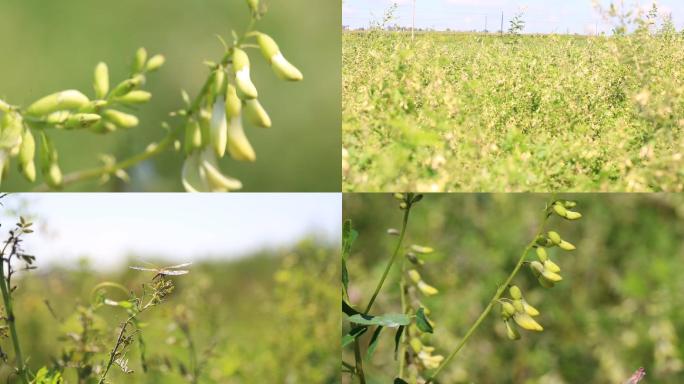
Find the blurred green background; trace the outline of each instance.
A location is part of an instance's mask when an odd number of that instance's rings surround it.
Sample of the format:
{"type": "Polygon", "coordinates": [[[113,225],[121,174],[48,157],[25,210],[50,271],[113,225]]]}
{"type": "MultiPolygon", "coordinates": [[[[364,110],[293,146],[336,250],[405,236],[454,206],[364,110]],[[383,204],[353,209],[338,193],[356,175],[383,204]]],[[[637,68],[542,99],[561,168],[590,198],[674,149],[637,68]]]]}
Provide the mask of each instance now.
{"type": "MultiPolygon", "coordinates": [[[[549,226],[578,247],[573,253],[561,253],[554,248],[548,254],[562,269],[563,281],[552,289],[541,288],[528,270],[523,268],[514,281],[522,288],[526,299],[542,313],[538,320],[546,329],[540,334],[521,331],[522,340],[509,342],[497,310],[491,313],[465,347],[438,379],[442,383],[623,383],[641,366],[647,370],[646,383],[684,383],[684,345],[680,342],[684,331],[684,195],[608,195],[586,194],[560,197],[575,199],[584,216],[580,221],[570,222],[554,217],[549,226]]],[[[448,355],[480,313],[513,266],[525,246],[535,234],[545,203],[553,198],[547,195],[499,194],[495,195],[428,195],[412,209],[407,232],[407,246],[413,243],[435,247],[436,252],[425,257],[426,262],[421,271],[424,280],[439,289],[439,294],[421,301],[432,311],[430,317],[436,323],[435,334],[423,342],[436,347],[435,354],[448,355]]],[[[344,195],[344,218],[352,219],[359,236],[353,247],[349,266],[351,299],[358,308],[366,304],[397,241],[397,237],[385,235],[386,229],[400,227],[402,212],[391,195],[344,195]]],[[[399,369],[393,357],[393,332],[385,332],[372,360],[365,365],[373,383],[387,383],[399,369]]],[[[381,292],[372,313],[401,312],[397,273],[393,273],[381,292]]],[[[343,354],[345,362],[353,362],[353,352],[348,347],[343,354]]],[[[371,332],[367,332],[361,344],[366,346],[371,332]]],[[[356,382],[343,375],[343,383],[356,382]]]]}
{"type": "MultiPolygon", "coordinates": [[[[56,132],[53,136],[60,153],[61,165],[65,173],[99,165],[98,154],[110,153],[121,159],[140,152],[151,142],[163,138],[160,121],[179,124],[167,114],[181,107],[180,89],[186,89],[194,97],[209,73],[203,60],[219,60],[223,47],[214,34],[230,39],[231,28],[242,32],[250,18],[244,0],[128,0],[106,1],[74,0],[58,2],[39,0],[0,0],[0,35],[3,41],[0,50],[0,97],[13,104],[26,105],[47,94],[65,89],[78,89],[92,97],[93,67],[100,61],[108,62],[113,83],[124,80],[137,47],[145,46],[150,54],[163,53],[168,61],[160,72],[149,76],[146,88],[153,93],[152,102],[139,108],[140,126],[130,131],[101,136],[84,132],[56,132]]],[[[267,0],[269,12],[256,28],[275,37],[286,57],[301,69],[306,79],[301,83],[286,83],[277,79],[258,52],[252,51],[254,80],[260,91],[260,100],[272,117],[275,126],[268,130],[245,127],[257,154],[257,163],[246,164],[227,159],[222,162],[224,173],[242,179],[246,191],[340,191],[341,1],[267,0]]],[[[101,188],[94,182],[75,185],[67,190],[154,191],[181,191],[180,172],[183,156],[178,153],[168,152],[129,171],[133,181],[129,185],[114,180],[101,188]]],[[[31,189],[13,166],[12,175],[3,181],[3,190],[22,191],[31,189]]]]}
{"type": "MultiPolygon", "coordinates": [[[[308,238],[293,246],[253,253],[238,261],[214,261],[194,264],[189,274],[173,278],[176,288],[167,301],[143,314],[142,319],[146,325],[143,334],[147,349],[148,373],[142,374],[140,351],[135,343],[126,355],[133,373],[125,376],[115,365],[108,378],[111,383],[188,383],[190,379],[182,374],[190,365],[187,340],[181,331],[181,324],[187,324],[194,345],[203,368],[199,383],[339,383],[339,347],[337,333],[340,317],[328,315],[338,302],[339,248],[312,238],[308,238]]],[[[29,365],[33,371],[44,365],[51,367],[63,350],[68,350],[76,344],[70,333],[80,332],[77,310],[80,305],[87,307],[94,287],[102,281],[117,282],[137,292],[152,276],[148,273],[127,269],[99,272],[87,263],[66,268],[40,268],[13,282],[19,287],[15,294],[15,312],[24,355],[30,357],[29,365]]],[[[118,332],[118,326],[127,316],[121,308],[104,307],[94,312],[96,329],[104,335],[93,347],[97,347],[94,362],[99,363],[105,361],[118,332]]],[[[0,363],[0,381],[5,382],[12,369],[10,365],[0,363]]],[[[76,383],[75,369],[67,369],[66,382],[76,383]]],[[[107,294],[116,301],[126,299],[114,289],[107,294]]],[[[10,354],[11,344],[5,338],[1,347],[10,354]]],[[[137,260],[151,255],[130,255],[137,260]]],[[[139,262],[131,260],[128,265],[139,262]]]]}

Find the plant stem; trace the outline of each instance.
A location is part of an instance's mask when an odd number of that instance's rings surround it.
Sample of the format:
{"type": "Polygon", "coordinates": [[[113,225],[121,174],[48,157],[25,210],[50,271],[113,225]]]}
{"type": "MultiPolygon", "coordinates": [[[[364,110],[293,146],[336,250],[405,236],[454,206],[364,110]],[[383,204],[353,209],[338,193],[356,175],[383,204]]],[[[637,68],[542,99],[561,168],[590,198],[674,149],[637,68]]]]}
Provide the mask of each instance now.
{"type": "Polygon", "coordinates": [[[495,294],[473,325],[469,329],[466,334],[461,340],[453,352],[449,355],[431,375],[426,382],[426,384],[432,383],[437,375],[442,371],[466,344],[469,339],[475,332],[487,316],[504,293],[506,289],[512,281],[521,268],[529,252],[535,244],[538,237],[543,233],[548,217],[547,211],[545,211],[545,216],[536,234],[531,242],[526,246],[513,270],[508,276],[502,285],[500,285],[495,294]]]}
{"type": "Polygon", "coordinates": [[[107,375],[109,371],[115,360],[116,354],[117,356],[118,349],[122,343],[126,328],[135,317],[137,315],[131,315],[122,325],[121,330],[118,335],[116,343],[114,347],[110,353],[110,356],[106,367],[98,383],[99,384],[104,384],[107,375]]]}
{"type": "Polygon", "coordinates": [[[411,207],[411,205],[408,205],[404,212],[402,227],[396,247],[392,256],[390,260],[389,260],[381,278],[363,314],[368,314],[378,295],[390,271],[392,266],[396,260],[403,241],[411,207]]]}
{"type": "MultiPolygon", "coordinates": [[[[374,303],[396,259],[402,244],[404,238],[409,216],[411,205],[409,204],[405,210],[402,223],[402,227],[396,247],[392,256],[388,263],[378,284],[363,314],[368,314],[374,303]]],[[[365,375],[363,369],[363,365],[359,342],[357,337],[354,342],[354,348],[356,363],[356,372],[359,378],[360,384],[366,384],[365,375]]]]}
{"type": "Polygon", "coordinates": [[[28,384],[29,380],[27,367],[25,366],[16,328],[11,296],[10,289],[7,285],[4,268],[5,260],[4,258],[7,247],[16,238],[10,238],[6,243],[1,253],[2,259],[0,262],[0,288],[2,292],[3,300],[5,308],[7,320],[7,324],[9,328],[15,355],[17,373],[23,383],[28,384]]]}
{"type": "MultiPolygon", "coordinates": [[[[400,365],[399,366],[399,372],[398,377],[403,378],[406,361],[406,346],[405,342],[407,339],[408,327],[406,327],[403,334],[401,336],[399,354],[398,356],[400,365]]],[[[402,310],[402,314],[407,314],[408,310],[406,295],[405,268],[406,262],[405,258],[402,262],[402,275],[400,283],[401,301],[402,310]]]]}

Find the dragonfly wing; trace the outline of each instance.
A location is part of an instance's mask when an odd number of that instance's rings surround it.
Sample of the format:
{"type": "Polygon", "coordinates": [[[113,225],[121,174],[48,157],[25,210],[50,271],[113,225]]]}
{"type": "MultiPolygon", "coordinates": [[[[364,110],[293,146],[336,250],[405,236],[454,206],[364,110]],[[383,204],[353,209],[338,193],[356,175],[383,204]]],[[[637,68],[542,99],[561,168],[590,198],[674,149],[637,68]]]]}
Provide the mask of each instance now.
{"type": "Polygon", "coordinates": [[[185,263],[172,266],[165,267],[165,269],[174,269],[186,267],[192,265],[192,263],[190,262],[186,263],[185,263]]]}
{"type": "Polygon", "coordinates": [[[153,269],[149,268],[134,266],[129,266],[130,269],[138,270],[143,271],[157,272],[157,269],[153,269]]]}
{"type": "Polygon", "coordinates": [[[189,271],[187,270],[164,270],[159,272],[159,273],[165,275],[174,275],[172,276],[179,275],[183,275],[189,273],[189,271]]]}

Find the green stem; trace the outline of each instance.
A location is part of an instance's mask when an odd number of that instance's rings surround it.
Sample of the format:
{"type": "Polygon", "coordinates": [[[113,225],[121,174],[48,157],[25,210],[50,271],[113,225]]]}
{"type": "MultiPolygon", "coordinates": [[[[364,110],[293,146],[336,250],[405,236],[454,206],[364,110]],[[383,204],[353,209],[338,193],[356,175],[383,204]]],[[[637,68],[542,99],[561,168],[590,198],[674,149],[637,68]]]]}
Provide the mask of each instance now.
{"type": "Polygon", "coordinates": [[[381,278],[363,314],[368,314],[378,295],[390,271],[392,266],[396,260],[404,238],[409,216],[411,206],[410,203],[404,211],[403,221],[401,230],[397,244],[393,254],[390,260],[389,260],[381,278]]]}
{"type": "Polygon", "coordinates": [[[137,315],[131,315],[122,325],[121,329],[114,347],[110,353],[110,356],[106,367],[98,383],[99,384],[104,384],[107,375],[109,371],[115,360],[119,348],[122,344],[126,329],[131,322],[137,315]]]}
{"type": "MultiPolygon", "coordinates": [[[[399,354],[398,356],[400,365],[399,366],[399,372],[398,377],[403,379],[406,361],[406,343],[408,330],[408,326],[404,331],[404,332],[401,336],[399,354]]],[[[405,269],[406,262],[405,258],[402,262],[402,275],[400,285],[402,313],[407,315],[408,309],[406,296],[405,269]]]]}
{"type": "Polygon", "coordinates": [[[366,384],[365,375],[363,368],[363,359],[361,355],[360,346],[359,342],[357,337],[354,342],[355,362],[355,369],[357,376],[358,374],[360,384],[366,384]]]}
{"type": "MultiPolygon", "coordinates": [[[[15,355],[16,366],[18,375],[21,378],[22,382],[28,384],[29,381],[28,372],[23,360],[22,353],[15,324],[16,323],[13,310],[11,294],[5,276],[4,266],[5,262],[4,258],[5,250],[2,251],[3,260],[0,260],[0,288],[2,292],[3,300],[5,308],[7,320],[7,324],[9,328],[15,355]]],[[[5,246],[6,249],[9,242],[5,246]]]]}
{"type": "Polygon", "coordinates": [[[475,322],[470,328],[454,350],[440,365],[431,375],[426,382],[426,384],[432,383],[437,375],[442,371],[466,344],[469,339],[475,332],[494,307],[523,265],[528,253],[532,249],[536,242],[536,239],[543,233],[548,217],[546,210],[545,212],[545,216],[534,239],[526,246],[513,270],[509,275],[502,285],[500,285],[495,294],[486,307],[475,322]]]}

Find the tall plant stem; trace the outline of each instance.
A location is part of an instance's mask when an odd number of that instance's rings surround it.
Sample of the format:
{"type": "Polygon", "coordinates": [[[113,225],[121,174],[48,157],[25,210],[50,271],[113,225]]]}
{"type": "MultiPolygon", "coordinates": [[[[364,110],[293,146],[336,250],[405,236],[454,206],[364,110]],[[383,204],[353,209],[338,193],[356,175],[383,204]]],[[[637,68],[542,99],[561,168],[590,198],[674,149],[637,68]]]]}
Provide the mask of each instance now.
{"type": "MultiPolygon", "coordinates": [[[[399,372],[398,377],[403,378],[406,362],[406,343],[408,328],[406,328],[401,337],[399,352],[398,356],[399,360],[399,372]]],[[[408,305],[406,295],[406,284],[405,280],[406,260],[403,258],[401,272],[402,270],[402,275],[400,283],[400,296],[401,300],[402,314],[407,314],[408,310],[408,305]]]]}
{"type": "MultiPolygon", "coordinates": [[[[370,311],[398,255],[402,245],[406,230],[411,207],[413,205],[409,204],[404,211],[402,226],[397,244],[392,256],[388,262],[381,278],[378,283],[374,292],[363,314],[368,314],[370,311]]],[[[358,338],[354,342],[354,347],[356,363],[356,373],[359,378],[360,384],[366,384],[365,375],[363,368],[363,360],[361,353],[358,338]]]]}
{"type": "Polygon", "coordinates": [[[5,252],[11,240],[8,240],[3,249],[1,255],[3,259],[0,262],[0,289],[2,293],[7,319],[7,324],[9,328],[12,342],[15,354],[16,367],[18,376],[21,378],[21,382],[27,384],[29,383],[28,369],[25,365],[22,355],[22,352],[15,323],[16,323],[12,304],[10,289],[7,285],[8,281],[5,277],[5,272],[4,268],[5,262],[4,258],[5,252]]]}
{"type": "Polygon", "coordinates": [[[98,383],[99,384],[105,384],[106,377],[114,362],[118,352],[119,348],[123,342],[123,337],[124,339],[126,329],[131,322],[137,315],[132,315],[123,323],[116,342],[114,347],[110,353],[109,359],[104,371],[98,383]]]}
{"type": "Polygon", "coordinates": [[[528,253],[532,249],[536,242],[536,239],[543,233],[548,217],[547,211],[545,211],[545,216],[536,234],[531,242],[526,246],[519,259],[515,267],[504,282],[500,285],[495,294],[473,325],[470,328],[454,350],[440,365],[431,375],[426,382],[426,384],[432,383],[437,375],[444,369],[465,345],[494,307],[523,265],[528,253]]]}

